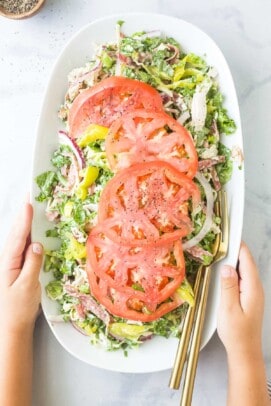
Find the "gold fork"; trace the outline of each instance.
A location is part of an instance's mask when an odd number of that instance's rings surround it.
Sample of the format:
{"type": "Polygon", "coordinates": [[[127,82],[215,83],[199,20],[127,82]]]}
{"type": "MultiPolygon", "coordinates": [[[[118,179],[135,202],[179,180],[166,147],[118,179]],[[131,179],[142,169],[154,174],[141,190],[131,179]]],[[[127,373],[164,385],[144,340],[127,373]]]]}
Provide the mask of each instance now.
{"type": "MultiPolygon", "coordinates": [[[[190,306],[187,311],[185,316],[182,330],[178,345],[174,363],[169,383],[169,387],[172,389],[179,389],[182,375],[187,355],[190,339],[190,337],[194,321],[197,305],[199,292],[201,284],[200,284],[204,270],[204,266],[201,266],[198,271],[194,285],[194,307],[190,306]]],[[[221,233],[217,233],[212,249],[213,258],[215,259],[218,252],[219,247],[221,239],[221,233]]],[[[214,211],[217,216],[221,216],[220,201],[220,194],[219,194],[216,201],[214,211]]]]}
{"type": "Polygon", "coordinates": [[[191,404],[195,379],[202,333],[205,317],[207,300],[211,276],[212,264],[223,259],[227,254],[229,242],[229,222],[227,204],[226,193],[223,191],[219,191],[217,198],[217,208],[219,215],[221,218],[221,229],[219,245],[214,260],[210,266],[204,267],[202,287],[199,299],[195,321],[194,328],[191,339],[190,349],[188,354],[186,372],[184,380],[181,402],[180,406],[190,406],[191,404]]]}

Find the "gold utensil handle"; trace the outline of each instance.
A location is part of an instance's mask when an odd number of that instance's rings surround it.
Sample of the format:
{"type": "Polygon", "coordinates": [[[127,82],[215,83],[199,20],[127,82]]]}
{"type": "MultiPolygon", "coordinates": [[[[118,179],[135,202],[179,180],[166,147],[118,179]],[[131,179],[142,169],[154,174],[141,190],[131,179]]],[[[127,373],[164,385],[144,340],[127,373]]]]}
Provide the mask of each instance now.
{"type": "Polygon", "coordinates": [[[190,338],[190,336],[192,329],[196,307],[200,284],[203,269],[202,265],[198,271],[194,287],[194,300],[195,302],[193,307],[189,307],[186,313],[182,330],[178,345],[173,367],[169,383],[169,387],[172,389],[179,389],[184,366],[186,359],[190,338]]]}
{"type": "Polygon", "coordinates": [[[192,401],[193,391],[198,360],[201,340],[205,316],[207,301],[209,286],[210,285],[211,267],[206,267],[204,272],[202,289],[197,310],[194,328],[192,334],[190,350],[188,356],[187,365],[182,395],[180,406],[190,406],[192,401]]]}

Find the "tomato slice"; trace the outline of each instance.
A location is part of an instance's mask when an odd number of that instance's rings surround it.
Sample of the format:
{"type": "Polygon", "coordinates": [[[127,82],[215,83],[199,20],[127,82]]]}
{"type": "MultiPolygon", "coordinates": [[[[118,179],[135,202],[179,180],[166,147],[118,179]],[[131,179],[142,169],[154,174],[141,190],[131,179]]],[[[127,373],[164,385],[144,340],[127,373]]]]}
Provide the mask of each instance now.
{"type": "Polygon", "coordinates": [[[68,115],[69,135],[73,138],[77,138],[81,135],[88,125],[93,124],[98,124],[108,127],[118,118],[125,113],[125,114],[135,109],[162,110],[163,106],[160,94],[151,86],[143,82],[136,80],[123,77],[112,76],[103,80],[93,87],[83,91],[77,96],[72,105],[68,115]]]}
{"type": "Polygon", "coordinates": [[[113,315],[132,320],[151,321],[158,318],[179,306],[183,302],[173,295],[183,280],[185,272],[184,258],[180,241],[159,246],[150,243],[147,247],[132,247],[119,245],[107,238],[104,231],[105,227],[102,222],[93,229],[89,236],[87,243],[88,258],[87,263],[87,270],[91,291],[94,297],[108,309],[113,315]]]}
{"type": "Polygon", "coordinates": [[[137,245],[143,245],[151,242],[162,243],[172,241],[187,235],[193,230],[189,214],[189,209],[197,207],[200,201],[200,193],[196,184],[188,177],[166,162],[160,161],[153,161],[134,165],[116,174],[108,183],[102,193],[100,199],[98,213],[99,222],[105,222],[107,237],[120,244],[137,245]]]}
{"type": "Polygon", "coordinates": [[[193,178],[197,171],[198,165],[198,159],[196,150],[191,136],[183,126],[171,117],[163,112],[153,111],[136,110],[124,115],[112,124],[106,140],[106,151],[109,164],[112,170],[115,171],[128,167],[139,162],[147,162],[155,160],[163,160],[169,163],[175,167],[181,172],[185,173],[188,177],[193,178]]]}

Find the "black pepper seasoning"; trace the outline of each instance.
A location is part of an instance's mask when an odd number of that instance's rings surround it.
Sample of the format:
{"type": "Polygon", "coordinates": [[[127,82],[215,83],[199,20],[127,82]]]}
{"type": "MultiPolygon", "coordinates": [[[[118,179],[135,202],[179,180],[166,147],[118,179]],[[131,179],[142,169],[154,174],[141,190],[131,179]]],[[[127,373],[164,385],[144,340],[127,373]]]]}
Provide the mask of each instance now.
{"type": "Polygon", "coordinates": [[[0,7],[2,7],[5,11],[6,12],[13,14],[17,14],[17,15],[31,11],[36,5],[38,2],[38,0],[0,0],[0,7]]]}

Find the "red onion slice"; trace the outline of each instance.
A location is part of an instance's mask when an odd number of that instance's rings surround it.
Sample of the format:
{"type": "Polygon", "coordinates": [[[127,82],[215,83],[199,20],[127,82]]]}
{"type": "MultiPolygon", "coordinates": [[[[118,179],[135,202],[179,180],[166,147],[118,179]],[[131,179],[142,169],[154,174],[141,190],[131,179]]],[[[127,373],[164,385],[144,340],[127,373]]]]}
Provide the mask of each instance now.
{"type": "Polygon", "coordinates": [[[206,208],[206,216],[205,221],[201,229],[198,234],[189,240],[184,243],[183,244],[183,249],[186,250],[198,244],[205,236],[210,230],[212,226],[213,222],[214,197],[212,188],[211,187],[209,183],[204,176],[198,172],[197,173],[195,177],[200,182],[204,189],[205,194],[207,203],[206,208]]]}
{"type": "Polygon", "coordinates": [[[179,55],[180,51],[179,51],[178,47],[177,47],[172,44],[167,44],[167,48],[171,51],[173,51],[173,55],[166,59],[167,62],[171,62],[170,61],[174,62],[175,59],[179,57],[179,55]]]}
{"type": "Polygon", "coordinates": [[[79,167],[80,170],[84,168],[85,166],[85,160],[83,156],[82,152],[80,148],[75,141],[71,138],[69,136],[65,131],[61,130],[58,133],[59,142],[61,145],[65,145],[69,146],[76,158],[78,163],[79,167]]]}

